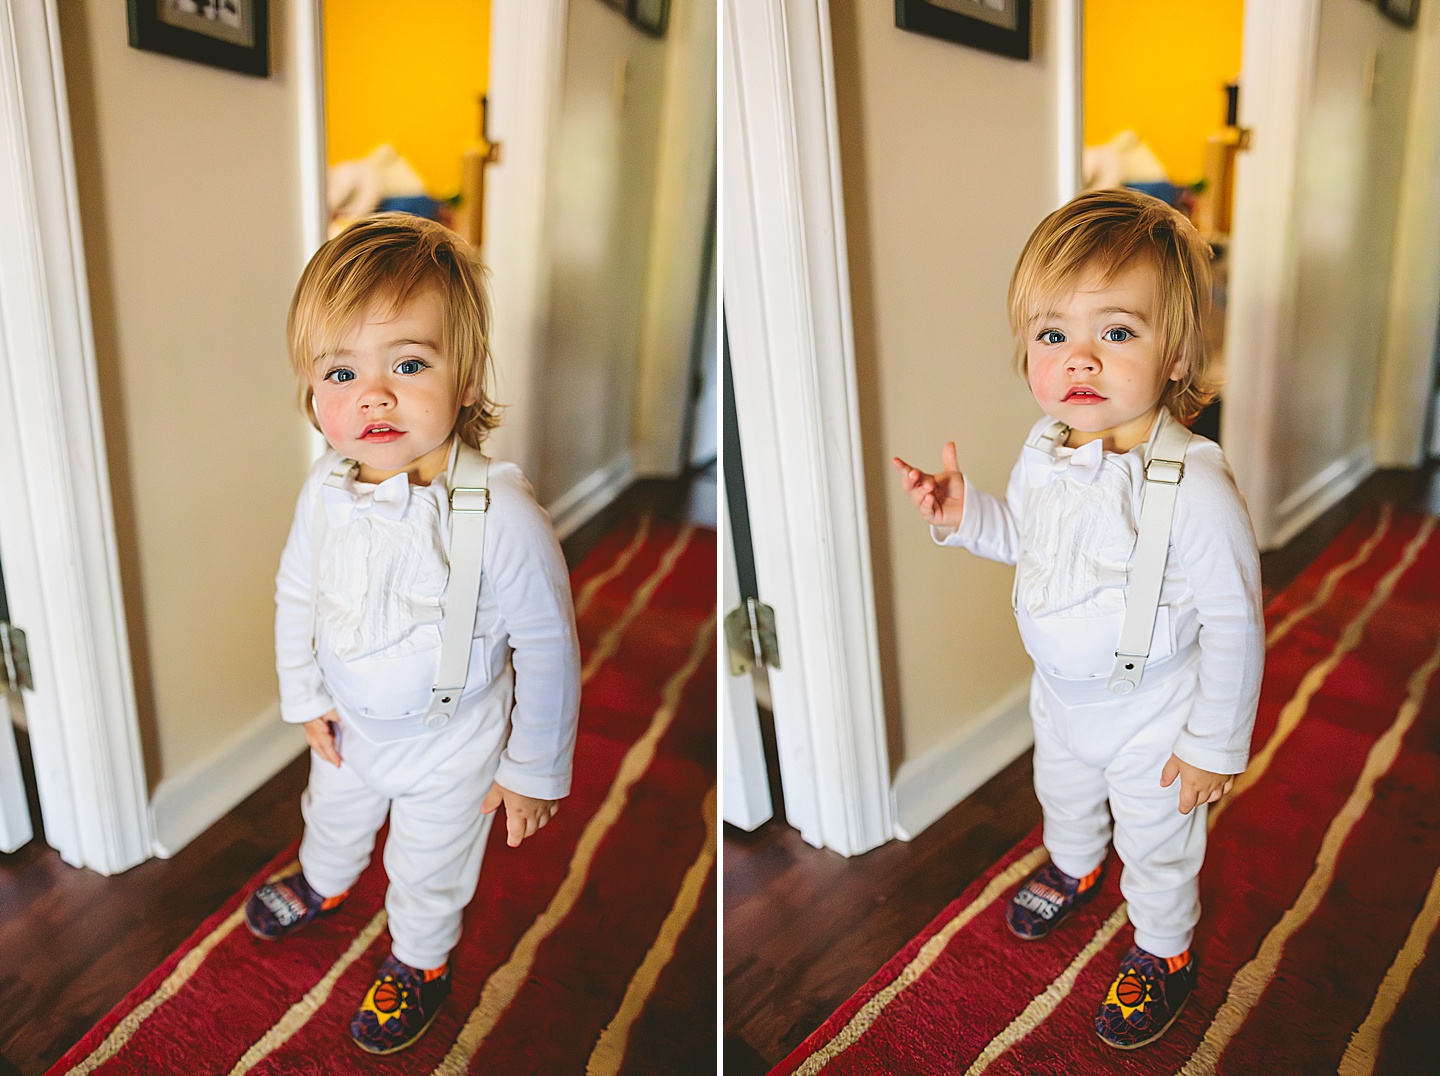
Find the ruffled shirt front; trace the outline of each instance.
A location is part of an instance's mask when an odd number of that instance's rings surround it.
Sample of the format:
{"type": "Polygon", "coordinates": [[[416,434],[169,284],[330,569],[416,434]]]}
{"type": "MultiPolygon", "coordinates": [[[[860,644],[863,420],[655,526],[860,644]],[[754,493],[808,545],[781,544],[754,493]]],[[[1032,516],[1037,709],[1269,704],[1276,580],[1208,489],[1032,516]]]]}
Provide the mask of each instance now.
{"type": "Polygon", "coordinates": [[[376,486],[351,479],[347,489],[322,487],[328,526],[321,546],[316,631],[336,658],[346,662],[369,657],[398,657],[435,649],[440,645],[449,568],[447,555],[440,539],[442,515],[435,486],[411,487],[403,472],[376,486]],[[385,506],[398,505],[398,512],[385,510],[385,506]]]}

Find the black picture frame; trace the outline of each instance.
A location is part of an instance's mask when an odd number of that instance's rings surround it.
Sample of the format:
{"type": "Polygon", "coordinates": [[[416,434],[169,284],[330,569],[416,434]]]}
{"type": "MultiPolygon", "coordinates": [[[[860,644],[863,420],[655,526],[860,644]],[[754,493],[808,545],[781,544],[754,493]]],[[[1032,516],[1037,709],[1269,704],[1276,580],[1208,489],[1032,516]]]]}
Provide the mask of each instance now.
{"type": "Polygon", "coordinates": [[[1387,18],[1403,27],[1410,28],[1414,26],[1417,19],[1420,0],[1377,0],[1380,11],[1387,18]]]}
{"type": "Polygon", "coordinates": [[[670,0],[600,0],[607,6],[626,18],[632,25],[651,36],[663,39],[667,28],[670,5],[670,0]]]}
{"type": "Polygon", "coordinates": [[[262,78],[269,77],[268,20],[268,0],[127,0],[129,45],[135,48],[165,54],[262,78]]]}
{"type": "Polygon", "coordinates": [[[663,37],[666,31],[670,4],[669,0],[628,0],[627,16],[632,23],[643,31],[655,37],[663,37]]]}
{"type": "Polygon", "coordinates": [[[902,29],[967,45],[1016,59],[1029,60],[1030,53],[1031,0],[895,0],[896,26],[902,29]]]}

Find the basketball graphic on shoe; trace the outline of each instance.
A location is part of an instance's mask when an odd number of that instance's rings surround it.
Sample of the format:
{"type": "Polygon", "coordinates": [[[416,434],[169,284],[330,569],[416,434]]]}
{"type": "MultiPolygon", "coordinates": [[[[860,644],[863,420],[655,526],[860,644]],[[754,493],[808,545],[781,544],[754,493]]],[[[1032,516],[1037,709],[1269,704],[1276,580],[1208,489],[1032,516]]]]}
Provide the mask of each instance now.
{"type": "Polygon", "coordinates": [[[374,1007],[379,1013],[386,1014],[395,1012],[401,1007],[403,992],[393,980],[386,979],[375,985],[373,1000],[374,1007]]]}
{"type": "Polygon", "coordinates": [[[1117,1001],[1125,1008],[1134,1009],[1140,1007],[1146,998],[1146,986],[1142,979],[1128,969],[1119,979],[1116,985],[1116,993],[1117,1001]]]}

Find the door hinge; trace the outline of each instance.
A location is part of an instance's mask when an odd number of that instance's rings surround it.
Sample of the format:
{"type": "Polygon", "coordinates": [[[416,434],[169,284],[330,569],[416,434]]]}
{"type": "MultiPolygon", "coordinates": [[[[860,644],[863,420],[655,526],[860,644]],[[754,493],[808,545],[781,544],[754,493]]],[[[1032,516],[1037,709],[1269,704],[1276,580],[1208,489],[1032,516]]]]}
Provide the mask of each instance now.
{"type": "Polygon", "coordinates": [[[3,656],[3,666],[0,666],[0,675],[4,675],[4,689],[12,691],[23,689],[33,691],[34,687],[28,650],[24,631],[6,622],[0,620],[0,656],[3,656]]]}
{"type": "Polygon", "coordinates": [[[747,673],[757,666],[780,668],[774,609],[752,597],[726,614],[724,624],[731,674],[737,676],[747,673]]]}

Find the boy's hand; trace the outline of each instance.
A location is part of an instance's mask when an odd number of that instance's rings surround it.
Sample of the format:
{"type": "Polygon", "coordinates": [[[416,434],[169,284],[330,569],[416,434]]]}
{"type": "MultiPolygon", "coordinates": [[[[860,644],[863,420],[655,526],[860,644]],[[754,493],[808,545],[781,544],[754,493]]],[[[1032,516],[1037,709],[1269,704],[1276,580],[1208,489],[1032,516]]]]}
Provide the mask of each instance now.
{"type": "Polygon", "coordinates": [[[935,526],[958,526],[961,521],[965,487],[963,476],[959,470],[954,442],[947,442],[942,449],[942,472],[932,475],[913,467],[898,457],[892,457],[892,464],[902,477],[907,494],[926,521],[935,526]]]}
{"type": "Polygon", "coordinates": [[[490,814],[504,803],[507,831],[507,844],[511,847],[516,847],[546,825],[558,810],[558,802],[525,796],[494,783],[486,794],[481,806],[482,813],[490,814]]]}
{"type": "Polygon", "coordinates": [[[1186,815],[1191,812],[1197,804],[1218,802],[1222,796],[1230,791],[1234,783],[1234,775],[1215,773],[1190,765],[1173,754],[1163,768],[1160,785],[1168,788],[1178,776],[1181,781],[1179,812],[1186,815]]]}
{"type": "Polygon", "coordinates": [[[336,742],[333,725],[338,718],[337,712],[333,709],[326,714],[302,724],[308,744],[320,757],[337,767],[341,767],[341,758],[336,742]]]}

